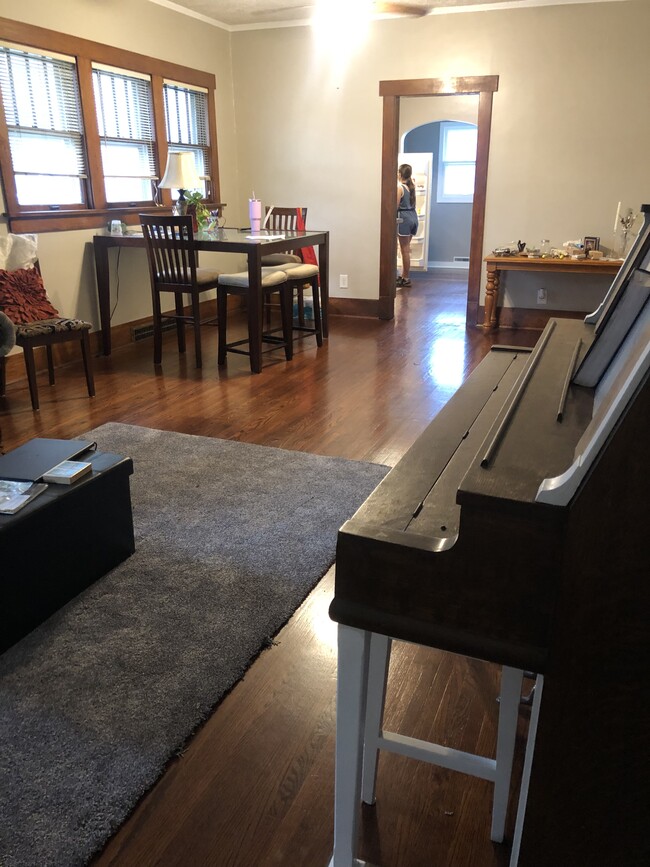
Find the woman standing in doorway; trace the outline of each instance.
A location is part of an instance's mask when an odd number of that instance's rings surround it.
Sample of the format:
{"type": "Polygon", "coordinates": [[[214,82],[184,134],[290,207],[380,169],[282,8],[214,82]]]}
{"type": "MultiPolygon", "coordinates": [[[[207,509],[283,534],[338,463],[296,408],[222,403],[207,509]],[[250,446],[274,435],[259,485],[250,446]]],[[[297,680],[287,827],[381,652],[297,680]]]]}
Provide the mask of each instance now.
{"type": "Polygon", "coordinates": [[[397,201],[397,228],[399,245],[402,262],[402,276],[397,278],[397,286],[411,287],[410,272],[410,246],[412,237],[416,235],[418,230],[418,218],[415,206],[416,202],[416,194],[415,185],[412,179],[412,167],[408,164],[401,164],[398,170],[397,201]]]}

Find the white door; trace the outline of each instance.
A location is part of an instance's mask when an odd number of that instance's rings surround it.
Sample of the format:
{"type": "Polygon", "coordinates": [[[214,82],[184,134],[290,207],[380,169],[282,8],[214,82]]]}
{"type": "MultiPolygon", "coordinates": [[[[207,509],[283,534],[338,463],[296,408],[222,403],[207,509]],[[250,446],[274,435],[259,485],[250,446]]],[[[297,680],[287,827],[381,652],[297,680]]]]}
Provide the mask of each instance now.
{"type": "MultiPolygon", "coordinates": [[[[398,157],[398,164],[407,163],[412,166],[412,175],[416,190],[416,208],[419,224],[417,233],[411,243],[411,269],[427,271],[428,260],[431,185],[432,173],[432,153],[400,153],[398,157]]],[[[401,259],[398,246],[397,260],[398,268],[401,267],[401,259]]]]}

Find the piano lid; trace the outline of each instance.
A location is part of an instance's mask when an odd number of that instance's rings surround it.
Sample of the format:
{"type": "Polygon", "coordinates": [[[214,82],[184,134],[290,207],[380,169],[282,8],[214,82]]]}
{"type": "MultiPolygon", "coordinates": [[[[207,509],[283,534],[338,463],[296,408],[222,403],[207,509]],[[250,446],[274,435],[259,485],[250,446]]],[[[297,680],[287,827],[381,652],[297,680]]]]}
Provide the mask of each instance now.
{"type": "MultiPolygon", "coordinates": [[[[573,462],[565,472],[555,477],[546,478],[540,486],[536,497],[536,501],[557,505],[566,505],[575,493],[624,412],[641,386],[649,378],[650,364],[650,205],[643,205],[644,223],[630,252],[599,311],[595,324],[594,338],[573,379],[574,385],[595,388],[592,418],[576,446],[573,462]]],[[[587,319],[593,321],[595,314],[587,319]]]]}
{"type": "Polygon", "coordinates": [[[567,505],[605,444],[610,434],[637,392],[650,375],[650,301],[646,301],[642,313],[636,320],[596,390],[592,420],[585,430],[576,447],[573,463],[566,472],[554,478],[547,478],[541,484],[536,497],[536,501],[561,506],[567,505]]]}
{"type": "Polygon", "coordinates": [[[567,506],[594,460],[647,374],[650,359],[648,355],[650,310],[650,206],[644,205],[645,221],[631,254],[621,268],[595,323],[593,314],[584,321],[551,318],[522,374],[459,488],[458,500],[461,505],[478,499],[507,501],[524,507],[538,503],[567,506]]]}
{"type": "Polygon", "coordinates": [[[575,384],[593,387],[597,385],[624,341],[627,334],[640,314],[650,294],[650,205],[642,205],[641,209],[644,214],[644,223],[626,259],[614,280],[603,302],[595,312],[584,320],[595,325],[593,342],[578,368],[574,378],[575,384]]]}

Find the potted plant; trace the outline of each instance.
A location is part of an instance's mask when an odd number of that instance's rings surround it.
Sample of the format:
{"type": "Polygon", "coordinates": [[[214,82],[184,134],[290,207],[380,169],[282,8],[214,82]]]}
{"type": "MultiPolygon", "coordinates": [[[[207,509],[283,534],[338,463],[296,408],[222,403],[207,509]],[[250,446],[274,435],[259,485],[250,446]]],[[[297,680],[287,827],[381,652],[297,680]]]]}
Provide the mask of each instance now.
{"type": "Polygon", "coordinates": [[[187,202],[187,213],[193,215],[193,224],[194,230],[203,229],[208,221],[210,216],[210,210],[203,201],[202,193],[199,191],[190,191],[185,193],[185,198],[187,202]]]}

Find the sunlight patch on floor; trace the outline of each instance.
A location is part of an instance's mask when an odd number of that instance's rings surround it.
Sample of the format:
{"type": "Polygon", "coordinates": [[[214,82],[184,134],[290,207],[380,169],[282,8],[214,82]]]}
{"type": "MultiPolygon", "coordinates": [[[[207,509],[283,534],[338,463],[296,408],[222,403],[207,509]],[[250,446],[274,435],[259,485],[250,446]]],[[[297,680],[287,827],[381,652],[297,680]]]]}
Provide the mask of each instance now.
{"type": "Polygon", "coordinates": [[[444,311],[435,315],[431,320],[434,325],[439,326],[444,326],[458,328],[464,330],[466,322],[466,317],[465,313],[452,313],[448,311],[444,311]]]}
{"type": "Polygon", "coordinates": [[[328,609],[315,611],[311,619],[311,625],[317,640],[324,650],[336,655],[337,651],[337,630],[338,624],[329,617],[328,609]]]}
{"type": "Polygon", "coordinates": [[[428,361],[428,370],[431,377],[439,387],[457,389],[462,384],[465,364],[465,344],[463,338],[454,338],[442,337],[433,341],[428,361]]]}

